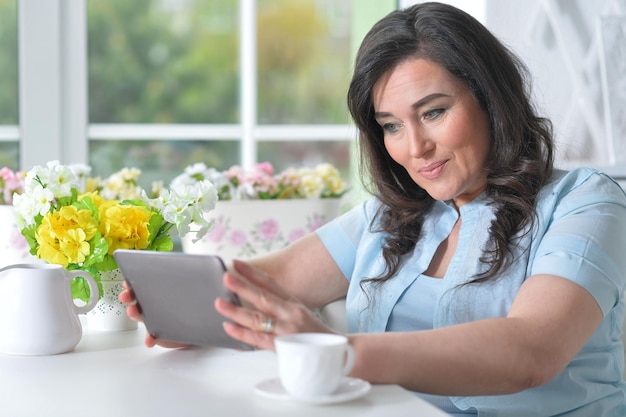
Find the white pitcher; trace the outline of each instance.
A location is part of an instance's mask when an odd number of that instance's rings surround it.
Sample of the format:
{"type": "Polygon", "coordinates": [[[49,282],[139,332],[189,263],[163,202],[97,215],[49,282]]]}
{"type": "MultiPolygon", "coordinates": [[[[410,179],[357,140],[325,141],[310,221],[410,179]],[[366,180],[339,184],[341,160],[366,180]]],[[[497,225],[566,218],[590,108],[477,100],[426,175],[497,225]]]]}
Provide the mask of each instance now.
{"type": "Polygon", "coordinates": [[[48,355],[62,353],[73,350],[82,337],[82,328],[78,315],[90,311],[97,303],[99,296],[97,284],[92,276],[84,271],[68,271],[60,265],[46,264],[15,264],[0,269],[0,353],[20,355],[48,355]],[[87,280],[90,291],[90,301],[84,306],[76,306],[72,298],[70,285],[71,280],[80,275],[87,280]]]}

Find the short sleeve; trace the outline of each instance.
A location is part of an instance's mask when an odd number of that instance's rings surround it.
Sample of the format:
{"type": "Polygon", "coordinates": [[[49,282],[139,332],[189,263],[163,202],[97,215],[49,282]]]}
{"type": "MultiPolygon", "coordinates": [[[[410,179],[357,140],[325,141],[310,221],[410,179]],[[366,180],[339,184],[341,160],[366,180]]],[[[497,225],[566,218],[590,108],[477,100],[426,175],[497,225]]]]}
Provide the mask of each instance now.
{"type": "Polygon", "coordinates": [[[626,197],[622,188],[606,175],[593,171],[587,177],[571,184],[565,181],[565,186],[553,191],[555,195],[552,215],[547,221],[548,225],[536,251],[531,274],[551,274],[568,279],[584,287],[596,300],[605,315],[617,304],[625,288],[626,274],[626,197]]]}
{"type": "Polygon", "coordinates": [[[359,245],[370,224],[376,204],[375,200],[367,200],[339,217],[333,220],[316,230],[316,232],[346,278],[349,280],[354,269],[359,245]]]}

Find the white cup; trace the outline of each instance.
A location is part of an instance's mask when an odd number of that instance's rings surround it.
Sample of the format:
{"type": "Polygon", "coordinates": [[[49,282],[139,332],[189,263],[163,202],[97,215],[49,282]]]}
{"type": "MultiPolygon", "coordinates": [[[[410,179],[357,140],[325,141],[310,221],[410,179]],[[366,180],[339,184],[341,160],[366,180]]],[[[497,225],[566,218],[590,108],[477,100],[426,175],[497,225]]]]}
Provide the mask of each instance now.
{"type": "Polygon", "coordinates": [[[349,373],[354,363],[354,351],[348,343],[348,337],[340,335],[327,333],[297,333],[274,338],[277,355],[280,380],[286,392],[296,399],[310,399],[330,394],[336,391],[343,377],[349,373]]]}

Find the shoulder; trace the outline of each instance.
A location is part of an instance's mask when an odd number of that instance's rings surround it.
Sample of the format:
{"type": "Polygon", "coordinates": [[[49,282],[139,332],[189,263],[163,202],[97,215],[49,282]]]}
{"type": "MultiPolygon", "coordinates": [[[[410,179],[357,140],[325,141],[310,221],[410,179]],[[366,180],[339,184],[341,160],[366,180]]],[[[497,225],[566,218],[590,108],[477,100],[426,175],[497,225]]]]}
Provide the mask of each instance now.
{"type": "Polygon", "coordinates": [[[378,199],[371,197],[357,204],[341,216],[346,221],[353,221],[359,218],[361,222],[368,223],[375,219],[377,214],[382,207],[382,203],[378,199]]]}
{"type": "Polygon", "coordinates": [[[626,194],[619,184],[608,175],[598,170],[590,168],[578,168],[570,171],[555,170],[551,178],[539,193],[537,201],[537,208],[547,207],[553,207],[564,204],[569,205],[585,205],[601,203],[608,203],[626,206],[626,194]]]}

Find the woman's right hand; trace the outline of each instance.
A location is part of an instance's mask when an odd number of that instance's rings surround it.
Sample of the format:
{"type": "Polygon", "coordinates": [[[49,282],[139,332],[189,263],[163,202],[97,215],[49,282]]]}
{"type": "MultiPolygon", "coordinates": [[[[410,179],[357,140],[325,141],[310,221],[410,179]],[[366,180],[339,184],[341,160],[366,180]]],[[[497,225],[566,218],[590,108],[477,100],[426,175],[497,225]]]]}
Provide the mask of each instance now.
{"type": "MultiPolygon", "coordinates": [[[[120,302],[126,304],[126,312],[129,318],[136,321],[141,322],[143,321],[140,310],[133,293],[125,281],[123,283],[124,289],[118,297],[120,302]]],[[[176,348],[185,347],[186,345],[177,343],[158,340],[147,332],[146,331],[145,344],[148,347],[153,347],[157,345],[168,348],[176,348]]]]}

